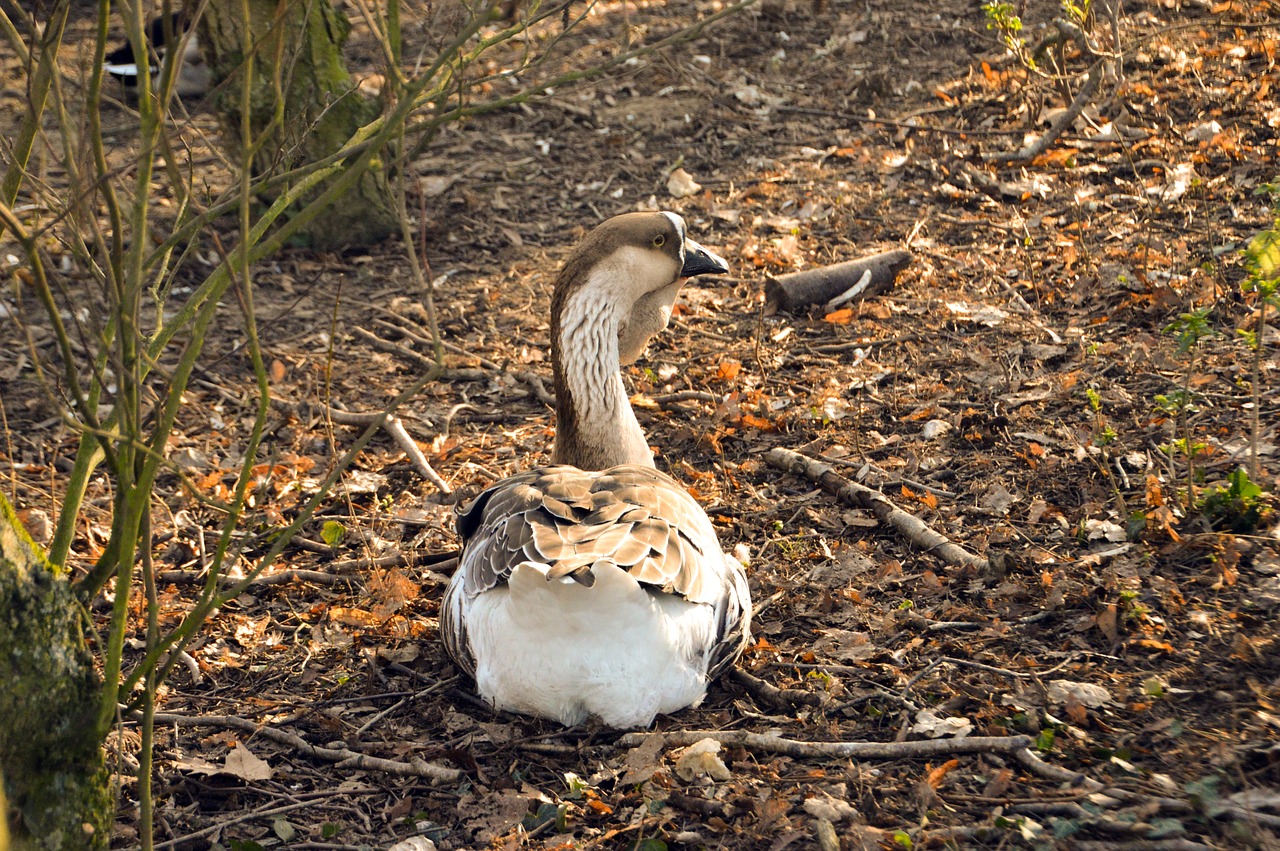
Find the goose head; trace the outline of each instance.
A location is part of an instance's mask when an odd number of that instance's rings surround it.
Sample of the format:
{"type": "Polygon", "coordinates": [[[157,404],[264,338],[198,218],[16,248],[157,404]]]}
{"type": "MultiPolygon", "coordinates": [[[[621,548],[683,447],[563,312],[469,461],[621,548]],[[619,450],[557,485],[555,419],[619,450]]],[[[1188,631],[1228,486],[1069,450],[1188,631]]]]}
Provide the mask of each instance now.
{"type": "Polygon", "coordinates": [[[593,230],[570,256],[555,283],[551,311],[552,359],[557,405],[557,437],[554,461],[594,470],[625,463],[653,464],[652,456],[627,399],[619,373],[620,365],[636,360],[652,337],[667,326],[675,298],[684,282],[693,276],[728,272],[728,263],[687,236],[683,218],[672,212],[628,213],[607,220],[593,230]]]}
{"type": "Polygon", "coordinates": [[[608,306],[617,318],[618,355],[621,364],[629,364],[637,359],[653,336],[668,326],[675,298],[686,280],[697,275],[726,273],[729,267],[723,259],[688,237],[683,217],[671,212],[623,214],[607,220],[590,233],[566,263],[556,285],[552,308],[553,319],[562,313],[569,298],[585,289],[598,291],[597,303],[612,302],[608,306]]]}

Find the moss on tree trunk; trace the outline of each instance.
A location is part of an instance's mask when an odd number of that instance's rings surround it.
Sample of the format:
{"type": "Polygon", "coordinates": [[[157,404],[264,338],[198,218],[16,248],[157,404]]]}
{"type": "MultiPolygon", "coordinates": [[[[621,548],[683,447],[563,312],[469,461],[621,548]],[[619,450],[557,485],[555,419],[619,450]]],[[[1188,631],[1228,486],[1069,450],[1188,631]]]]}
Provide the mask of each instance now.
{"type": "Polygon", "coordinates": [[[102,687],[85,643],[82,612],[65,577],[45,560],[22,528],[8,502],[0,494],[0,683],[0,768],[9,805],[13,847],[21,849],[106,849],[115,806],[101,749],[102,731],[97,729],[102,687]]]}
{"type": "MultiPolygon", "coordinates": [[[[254,164],[256,175],[276,174],[323,158],[339,150],[359,128],[378,116],[381,104],[361,93],[347,70],[341,50],[351,29],[345,17],[326,0],[312,0],[283,4],[270,0],[248,0],[249,19],[242,18],[240,3],[209,3],[201,24],[217,86],[214,103],[224,120],[229,149],[240,152],[244,57],[242,45],[255,44],[249,110],[253,140],[265,140],[257,150],[254,164]]],[[[384,168],[376,161],[353,188],[310,223],[305,232],[311,246],[325,250],[371,244],[399,231],[384,168]]],[[[303,199],[304,203],[323,191],[323,185],[303,199]]]]}

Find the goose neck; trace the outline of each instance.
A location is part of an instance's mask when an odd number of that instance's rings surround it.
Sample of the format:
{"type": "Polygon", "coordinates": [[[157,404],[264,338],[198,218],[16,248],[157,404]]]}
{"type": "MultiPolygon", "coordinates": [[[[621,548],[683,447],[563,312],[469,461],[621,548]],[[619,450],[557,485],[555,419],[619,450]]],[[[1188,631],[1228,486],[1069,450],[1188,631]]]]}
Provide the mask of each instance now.
{"type": "Polygon", "coordinates": [[[552,317],[552,356],[557,414],[556,444],[553,459],[555,463],[570,464],[585,470],[598,470],[622,464],[654,466],[652,453],[628,399],[621,375],[618,336],[622,315],[616,300],[597,287],[585,286],[566,298],[552,317]]]}

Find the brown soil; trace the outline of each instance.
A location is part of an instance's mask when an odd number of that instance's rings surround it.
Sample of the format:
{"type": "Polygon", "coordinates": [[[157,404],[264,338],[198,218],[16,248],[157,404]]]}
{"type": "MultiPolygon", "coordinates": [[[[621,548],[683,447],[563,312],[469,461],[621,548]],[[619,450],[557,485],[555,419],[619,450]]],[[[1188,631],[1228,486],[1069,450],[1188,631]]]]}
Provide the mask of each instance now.
{"type": "MultiPolygon", "coordinates": [[[[1185,386],[1195,392],[1196,488],[1202,493],[1249,460],[1253,353],[1234,330],[1256,326],[1257,300],[1241,294],[1243,245],[1273,219],[1259,188],[1277,173],[1276,12],[1250,3],[1126,2],[1124,84],[1103,83],[1096,126],[1123,115],[1129,142],[1097,141],[1082,122],[1031,164],[984,162],[983,154],[1016,150],[1061,98],[1005,56],[975,3],[772,2],[713,27],[704,37],[534,104],[450,127],[419,162],[424,232],[448,366],[467,371],[431,385],[400,413],[454,496],[441,496],[384,434],[362,455],[309,531],[267,572],[318,571],[256,588],[216,614],[163,689],[160,712],[211,718],[207,726],[157,725],[157,838],[175,847],[381,848],[419,832],[450,848],[815,848],[828,818],[842,847],[1280,847],[1280,551],[1273,519],[1236,532],[1184,506],[1186,457],[1166,448],[1186,434],[1158,402],[1185,386]],[[746,544],[759,620],[742,668],[769,685],[827,699],[774,706],[734,678],[716,684],[702,707],[659,719],[657,730],[746,730],[814,742],[915,741],[921,711],[969,721],[974,736],[1035,736],[1045,761],[1136,796],[1100,798],[998,753],[878,760],[783,756],[739,745],[722,751],[730,778],[685,780],[674,770],[678,751],[622,747],[618,733],[496,715],[473,698],[435,640],[443,576],[420,559],[453,549],[452,506],[492,479],[548,461],[554,418],[517,371],[549,379],[547,313],[550,283],[565,252],[601,217],[651,203],[683,213],[695,238],[731,259],[737,277],[688,286],[675,322],[627,377],[660,465],[690,487],[713,515],[726,548],[746,544]],[[763,278],[905,245],[916,255],[894,291],[841,312],[763,316],[763,278]],[[823,457],[991,563],[984,570],[948,567],[873,518],[763,460],[776,445],[823,457]],[[217,721],[227,716],[399,764],[422,760],[464,772],[448,783],[314,758],[301,748],[217,721]],[[1184,353],[1166,326],[1198,307],[1219,333],[1184,353]],[[269,780],[213,773],[237,742],[271,767],[269,780]],[[666,194],[666,174],[680,163],[705,189],[680,201],[666,194]],[[1099,706],[1078,688],[1063,698],[1055,680],[1105,688],[1099,706]],[[336,549],[320,544],[326,520],[346,530],[336,549]]],[[[257,313],[281,408],[271,418],[255,520],[259,530],[288,517],[360,429],[326,421],[316,404],[375,412],[421,371],[427,323],[400,244],[342,257],[289,249],[257,270],[257,313]]],[[[237,306],[229,303],[190,393],[173,451],[203,488],[230,486],[255,405],[237,306]]],[[[1,351],[6,494],[32,517],[53,513],[75,440],[49,408],[21,348],[1,351]]],[[[221,522],[167,478],[157,489],[166,606],[179,613],[198,591],[199,534],[221,522]]],[[[576,63],[600,54],[628,28],[633,42],[653,40],[718,4],[605,5],[574,38],[576,63]]],[[[1264,345],[1258,485],[1276,491],[1276,334],[1264,345]]],[[[106,530],[107,485],[97,481],[74,563],[88,565],[106,530]]],[[[135,784],[126,777],[116,845],[136,842],[135,784]]],[[[1031,42],[1058,5],[1034,1],[1024,13],[1031,42]]],[[[129,724],[111,751],[126,775],[137,740],[129,724]]],[[[213,133],[213,118],[197,112],[188,129],[213,133]]]]}

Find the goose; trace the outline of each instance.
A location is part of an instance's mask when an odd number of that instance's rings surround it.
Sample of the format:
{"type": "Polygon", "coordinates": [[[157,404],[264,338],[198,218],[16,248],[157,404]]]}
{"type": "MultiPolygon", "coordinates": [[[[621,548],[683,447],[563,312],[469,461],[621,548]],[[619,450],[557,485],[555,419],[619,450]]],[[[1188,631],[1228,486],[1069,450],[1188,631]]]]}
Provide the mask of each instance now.
{"type": "Polygon", "coordinates": [[[629,402],[619,367],[638,358],[651,337],[667,326],[677,293],[688,277],[728,272],[726,261],[686,236],[684,219],[673,212],[623,214],[604,221],[571,253],[555,282],[551,305],[552,360],[558,425],[551,466],[514,475],[487,488],[456,516],[462,552],[441,604],[440,631],[445,651],[473,679],[482,698],[497,709],[546,718],[574,727],[593,716],[613,728],[648,727],[657,716],[700,704],[711,681],[735,664],[749,638],[751,602],[744,568],[722,550],[707,514],[680,484],[660,471],[629,402]]]}
{"type": "MultiPolygon", "coordinates": [[[[158,16],[149,22],[146,29],[147,53],[154,53],[153,60],[148,65],[153,87],[158,85],[162,65],[170,39],[175,39],[183,51],[173,90],[181,97],[199,97],[209,92],[211,73],[200,52],[197,34],[190,31],[190,24],[184,12],[175,11],[166,16],[158,16]]],[[[123,84],[127,91],[136,96],[139,70],[132,44],[127,41],[123,46],[106,54],[103,69],[123,84]]]]}

